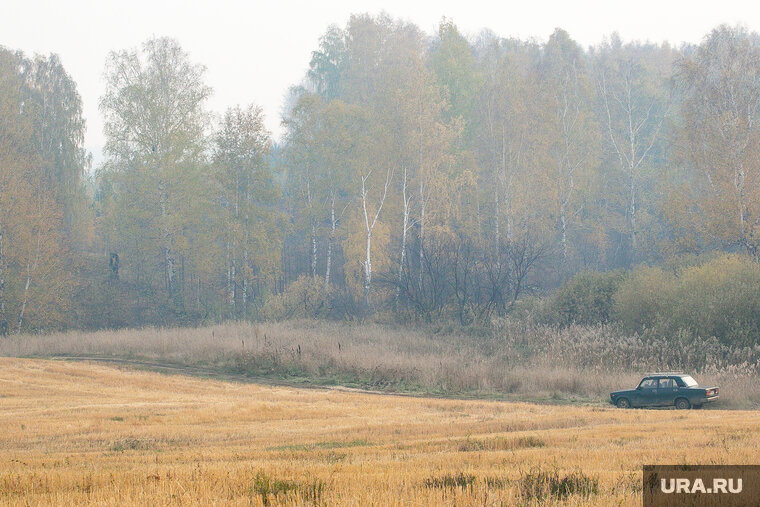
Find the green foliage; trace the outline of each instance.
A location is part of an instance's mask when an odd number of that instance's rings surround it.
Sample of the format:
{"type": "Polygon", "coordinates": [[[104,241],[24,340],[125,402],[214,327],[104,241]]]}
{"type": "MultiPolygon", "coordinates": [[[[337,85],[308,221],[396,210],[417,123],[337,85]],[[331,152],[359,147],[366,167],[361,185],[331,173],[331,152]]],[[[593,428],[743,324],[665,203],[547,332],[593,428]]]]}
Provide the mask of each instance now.
{"type": "Polygon", "coordinates": [[[628,330],[641,332],[647,328],[652,328],[662,335],[673,335],[680,330],[703,337],[715,337],[725,344],[744,346],[760,343],[760,264],[743,255],[724,255],[703,264],[684,268],[671,275],[659,268],[643,268],[636,270],[624,281],[615,297],[615,315],[628,330]]]}
{"type": "Polygon", "coordinates": [[[560,477],[558,470],[546,471],[536,467],[522,476],[519,481],[520,495],[527,500],[533,500],[544,501],[552,499],[562,500],[575,495],[585,497],[598,494],[599,490],[597,478],[590,477],[579,471],[560,477]]]}
{"type": "Polygon", "coordinates": [[[289,481],[284,481],[269,477],[265,474],[260,472],[255,476],[252,491],[259,495],[262,501],[265,506],[269,505],[270,497],[276,497],[279,495],[298,490],[299,486],[297,483],[289,481]]]}
{"type": "Polygon", "coordinates": [[[580,273],[563,285],[552,297],[547,317],[549,321],[564,326],[572,324],[586,325],[609,322],[612,317],[615,294],[625,275],[620,271],[602,272],[585,271],[580,273]]]}
{"type": "Polygon", "coordinates": [[[310,482],[306,483],[276,479],[262,472],[258,472],[254,478],[251,493],[260,497],[264,506],[268,506],[274,500],[274,504],[279,504],[282,500],[280,497],[290,493],[297,494],[301,500],[317,506],[322,502],[322,498],[326,485],[324,482],[318,479],[314,479],[310,482]]]}
{"type": "Polygon", "coordinates": [[[332,24],[320,39],[319,50],[313,51],[308,76],[315,85],[319,94],[327,100],[338,98],[340,80],[346,56],[345,45],[345,32],[332,24]]]}
{"type": "Polygon", "coordinates": [[[447,93],[449,102],[451,106],[448,115],[464,119],[467,126],[472,122],[475,111],[474,107],[480,84],[480,78],[476,70],[473,52],[471,46],[451,20],[444,20],[439,24],[438,38],[430,52],[429,65],[432,69],[438,83],[447,93]]]}
{"type": "Polygon", "coordinates": [[[78,327],[86,329],[116,329],[132,327],[189,325],[193,323],[204,322],[214,310],[205,306],[198,307],[194,305],[184,308],[182,312],[178,312],[164,292],[154,290],[150,285],[143,283],[134,283],[124,279],[115,279],[109,265],[108,256],[88,254],[81,257],[75,276],[79,282],[72,292],[74,303],[68,316],[76,321],[78,327]]]}
{"type": "Polygon", "coordinates": [[[485,451],[510,450],[525,448],[536,448],[545,446],[545,442],[540,438],[533,436],[523,436],[516,438],[507,438],[499,437],[485,440],[473,439],[468,438],[459,445],[459,452],[485,451]]]}
{"type": "Polygon", "coordinates": [[[673,274],[656,267],[639,266],[622,282],[614,296],[614,314],[616,319],[622,323],[625,329],[638,332],[642,332],[649,328],[655,328],[667,319],[672,318],[670,305],[674,300],[675,278],[673,274]]]}
{"type": "Polygon", "coordinates": [[[423,484],[428,488],[436,488],[440,489],[457,488],[472,488],[475,481],[475,476],[471,474],[465,474],[461,472],[457,474],[447,474],[443,476],[426,478],[423,484]]]}
{"type": "Polygon", "coordinates": [[[569,281],[559,289],[542,305],[536,304],[525,310],[542,313],[538,320],[563,326],[618,322],[627,332],[663,337],[675,343],[681,338],[690,337],[716,338],[725,345],[744,347],[760,343],[760,265],[747,255],[726,254],[700,263],[690,261],[670,270],[657,267],[639,266],[627,274],[620,272],[583,272],[569,281]]]}

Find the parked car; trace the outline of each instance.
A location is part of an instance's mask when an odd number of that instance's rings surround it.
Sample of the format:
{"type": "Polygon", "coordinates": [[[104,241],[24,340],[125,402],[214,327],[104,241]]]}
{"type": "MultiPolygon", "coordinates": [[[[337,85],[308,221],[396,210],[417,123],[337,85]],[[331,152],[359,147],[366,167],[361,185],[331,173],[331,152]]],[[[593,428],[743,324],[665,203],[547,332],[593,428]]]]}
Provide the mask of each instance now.
{"type": "Polygon", "coordinates": [[[652,373],[644,377],[635,389],[617,391],[610,393],[610,402],[620,408],[643,407],[655,407],[674,406],[678,409],[700,408],[706,403],[716,401],[719,396],[719,387],[701,387],[691,376],[679,372],[652,373]]]}

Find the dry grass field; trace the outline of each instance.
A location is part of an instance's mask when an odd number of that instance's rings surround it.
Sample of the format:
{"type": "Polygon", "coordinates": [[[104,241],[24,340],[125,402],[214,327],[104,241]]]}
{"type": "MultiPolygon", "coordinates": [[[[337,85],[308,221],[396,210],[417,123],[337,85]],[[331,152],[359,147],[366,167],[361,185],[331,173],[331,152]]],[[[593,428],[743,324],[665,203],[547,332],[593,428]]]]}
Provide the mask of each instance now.
{"type": "Polygon", "coordinates": [[[466,401],[369,394],[335,389],[305,389],[230,382],[123,369],[101,364],[33,359],[0,358],[0,505],[188,505],[263,505],[300,504],[333,505],[511,505],[515,504],[640,505],[640,468],[642,463],[754,463],[760,453],[760,411],[728,411],[622,410],[600,406],[564,406],[495,401],[466,401]]]}
{"type": "MultiPolygon", "coordinates": [[[[659,360],[680,347],[663,344],[642,344],[640,340],[621,337],[605,327],[556,329],[515,327],[479,336],[468,335],[457,329],[437,333],[426,327],[414,329],[367,323],[361,324],[303,320],[277,323],[228,323],[196,328],[151,328],[90,332],[73,331],[40,335],[14,335],[0,340],[0,356],[34,358],[83,357],[155,364],[221,377],[251,378],[294,385],[337,385],[390,392],[560,403],[605,403],[611,391],[636,385],[643,372],[686,367],[659,360]]],[[[720,408],[760,409],[760,365],[736,365],[747,359],[740,358],[725,366],[706,368],[687,367],[699,382],[722,387],[720,408]]],[[[721,365],[721,359],[707,356],[707,363],[721,365]]]]}

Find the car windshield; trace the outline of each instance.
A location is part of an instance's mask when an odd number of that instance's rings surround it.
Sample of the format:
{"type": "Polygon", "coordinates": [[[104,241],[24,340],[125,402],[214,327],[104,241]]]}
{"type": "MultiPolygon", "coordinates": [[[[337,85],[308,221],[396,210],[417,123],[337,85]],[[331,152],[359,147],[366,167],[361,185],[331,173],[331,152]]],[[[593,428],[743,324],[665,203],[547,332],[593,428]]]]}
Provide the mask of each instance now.
{"type": "Polygon", "coordinates": [[[683,376],[681,378],[684,383],[687,387],[693,387],[698,385],[698,383],[690,376],[683,376]]]}

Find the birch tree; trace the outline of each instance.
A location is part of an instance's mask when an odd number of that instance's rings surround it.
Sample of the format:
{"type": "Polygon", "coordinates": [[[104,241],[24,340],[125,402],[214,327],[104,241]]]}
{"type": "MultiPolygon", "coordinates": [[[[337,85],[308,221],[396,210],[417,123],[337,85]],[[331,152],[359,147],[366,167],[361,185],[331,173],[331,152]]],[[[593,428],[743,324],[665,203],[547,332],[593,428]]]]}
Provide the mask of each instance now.
{"type": "MultiPolygon", "coordinates": [[[[106,91],[99,104],[104,117],[106,170],[121,174],[121,190],[141,190],[137,208],[122,206],[114,210],[114,221],[122,227],[136,227],[139,231],[139,242],[156,242],[161,260],[163,283],[168,296],[181,303],[180,282],[177,278],[179,244],[188,244],[181,236],[186,207],[198,203],[197,199],[190,199],[192,185],[198,183],[202,176],[205,135],[209,119],[204,105],[212,90],[203,83],[205,68],[192,62],[176,41],[165,37],[144,42],[141,51],[122,51],[110,53],[106,68],[106,91]],[[144,216],[135,216],[138,211],[144,216]]],[[[120,204],[126,204],[131,200],[123,191],[118,197],[125,197],[120,204]]]]}
{"type": "Polygon", "coordinates": [[[474,49],[451,20],[445,19],[439,24],[437,37],[429,51],[428,62],[437,83],[448,101],[448,107],[443,113],[447,119],[460,119],[463,123],[463,136],[466,140],[470,139],[476,120],[478,92],[483,83],[483,76],[478,73],[474,53],[474,49]]]}
{"type": "Polygon", "coordinates": [[[539,74],[544,85],[543,90],[547,108],[546,119],[543,128],[547,136],[548,151],[551,161],[548,167],[552,174],[554,209],[558,223],[561,260],[566,271],[570,254],[570,241],[568,234],[578,218],[580,211],[577,199],[581,190],[589,187],[588,179],[597,162],[598,154],[598,131],[590,107],[591,82],[587,73],[585,56],[581,48],[562,30],[558,29],[551,36],[544,49],[544,56],[539,67],[539,74]]]}
{"type": "Polygon", "coordinates": [[[375,191],[376,195],[374,197],[371,193],[373,181],[370,179],[372,175],[372,169],[365,174],[360,175],[360,189],[359,196],[362,213],[362,219],[364,226],[364,241],[365,245],[363,262],[361,262],[363,275],[363,281],[362,286],[364,303],[367,310],[371,309],[371,297],[373,269],[372,266],[372,245],[373,233],[386,201],[393,174],[393,169],[387,169],[385,176],[385,180],[380,191],[375,191]]]}
{"type": "Polygon", "coordinates": [[[682,124],[679,134],[678,160],[693,172],[695,185],[685,190],[689,215],[680,215],[682,220],[701,232],[708,242],[726,247],[740,247],[760,259],[760,170],[756,161],[760,158],[760,49],[756,35],[749,34],[745,29],[722,26],[712,31],[696,51],[678,62],[676,77],[683,95],[682,124]]]}
{"type": "Polygon", "coordinates": [[[90,156],[84,148],[85,121],[83,116],[81,99],[74,81],[64,68],[58,56],[53,54],[48,57],[38,55],[32,60],[24,59],[21,67],[24,83],[22,94],[25,115],[30,117],[33,143],[40,158],[40,167],[45,178],[53,191],[58,205],[63,208],[64,222],[68,238],[81,243],[87,239],[90,222],[86,212],[89,205],[84,191],[83,180],[85,169],[90,165],[90,156]]]}
{"type": "Polygon", "coordinates": [[[30,63],[19,53],[13,54],[0,47],[0,128],[0,330],[4,335],[11,331],[20,332],[29,329],[56,328],[66,322],[65,311],[71,307],[72,302],[67,291],[71,286],[67,251],[62,243],[63,217],[62,206],[56,199],[57,195],[50,185],[51,180],[45,173],[45,165],[34,137],[36,118],[23,106],[28,105],[29,92],[26,78],[20,70],[30,63]]]}
{"type": "Polygon", "coordinates": [[[484,207],[490,211],[488,234],[496,245],[504,239],[509,241],[529,227],[534,230],[539,226],[534,220],[527,221],[527,217],[531,215],[526,208],[540,209],[542,205],[541,197],[546,195],[547,178],[538,169],[546,164],[544,152],[547,148],[542,137],[545,127],[539,124],[543,116],[540,103],[541,95],[531,92],[539,87],[535,67],[538,47],[529,44],[525,45],[497,39],[483,40],[479,53],[479,67],[483,82],[477,104],[477,116],[476,145],[484,193],[483,201],[491,204],[484,207]],[[532,196],[530,202],[522,198],[528,193],[532,196]]]}
{"type": "Polygon", "coordinates": [[[334,251],[338,243],[338,236],[342,227],[344,218],[351,204],[351,190],[349,186],[351,176],[360,162],[359,153],[366,139],[361,134],[366,115],[360,107],[349,105],[339,100],[332,100],[322,111],[323,120],[320,134],[321,158],[323,166],[320,189],[322,199],[326,201],[328,228],[326,244],[324,286],[326,294],[330,286],[333,265],[334,251]]]}
{"type": "Polygon", "coordinates": [[[315,280],[317,276],[319,226],[323,213],[324,202],[317,193],[320,177],[322,148],[319,144],[322,111],[325,104],[319,95],[306,93],[299,97],[284,123],[287,129],[287,140],[285,157],[289,165],[287,185],[290,191],[290,205],[299,230],[304,230],[308,239],[310,275],[315,280]]]}
{"type": "Polygon", "coordinates": [[[229,315],[235,318],[246,315],[254,298],[253,285],[254,280],[271,280],[278,266],[281,241],[277,230],[281,225],[274,207],[278,194],[271,172],[269,158],[271,144],[270,135],[264,125],[263,110],[257,106],[242,108],[238,106],[227,110],[214,137],[213,158],[215,179],[219,189],[219,205],[222,209],[223,238],[225,251],[226,290],[229,315]]]}
{"type": "Polygon", "coordinates": [[[312,52],[309,70],[307,74],[309,79],[314,85],[318,94],[327,102],[340,97],[341,77],[345,67],[346,51],[346,32],[332,24],[320,39],[319,49],[312,52]]]}
{"type": "Polygon", "coordinates": [[[386,37],[376,76],[376,93],[373,99],[373,120],[382,132],[375,139],[382,138],[387,147],[377,154],[396,174],[390,205],[399,218],[395,228],[398,247],[395,303],[396,305],[405,274],[409,234],[415,228],[417,232],[417,283],[419,292],[423,289],[423,273],[425,269],[425,237],[429,219],[429,206],[438,180],[446,177],[446,171],[452,167],[454,145],[461,132],[462,119],[446,115],[448,107],[446,92],[437,85],[435,73],[426,65],[424,40],[418,28],[396,23],[386,37]]]}
{"type": "Polygon", "coordinates": [[[662,168],[663,150],[663,127],[670,110],[669,78],[672,53],[668,47],[644,46],[633,44],[623,45],[618,37],[614,37],[611,43],[602,46],[596,58],[595,80],[602,111],[603,140],[608,151],[616,161],[621,176],[620,187],[610,189],[623,197],[629,240],[625,250],[629,252],[629,263],[634,265],[640,257],[639,216],[644,205],[641,190],[655,190],[649,185],[655,176],[653,172],[658,165],[662,168]]]}

